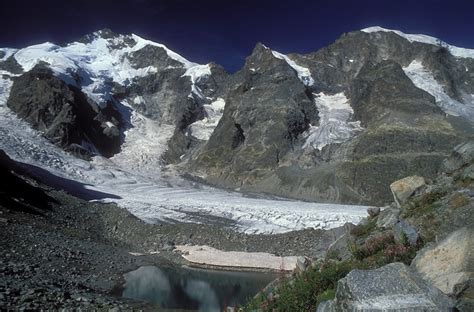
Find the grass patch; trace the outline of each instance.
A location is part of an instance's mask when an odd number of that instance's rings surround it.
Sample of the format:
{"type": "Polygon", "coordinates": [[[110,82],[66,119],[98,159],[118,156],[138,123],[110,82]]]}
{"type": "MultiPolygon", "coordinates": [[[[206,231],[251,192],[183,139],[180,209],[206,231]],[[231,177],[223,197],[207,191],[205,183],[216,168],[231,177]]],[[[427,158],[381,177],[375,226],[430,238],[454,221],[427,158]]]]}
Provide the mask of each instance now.
{"type": "Polygon", "coordinates": [[[402,262],[409,265],[416,254],[416,251],[422,246],[410,246],[408,240],[396,242],[391,232],[386,232],[368,239],[360,246],[352,242],[349,248],[354,258],[366,264],[370,268],[377,268],[392,262],[402,262]]]}
{"type": "Polygon", "coordinates": [[[374,218],[370,218],[367,223],[363,224],[360,224],[351,229],[350,233],[355,236],[358,237],[364,237],[369,235],[376,227],[376,221],[374,218]]]}
{"type": "Polygon", "coordinates": [[[239,311],[315,311],[320,302],[327,300],[333,299],[338,280],[346,276],[352,269],[368,269],[364,263],[357,261],[346,261],[342,262],[330,261],[326,261],[318,266],[310,268],[306,271],[292,278],[283,279],[274,292],[272,296],[266,296],[262,294],[251,300],[246,306],[239,309],[239,311]]]}
{"type": "Polygon", "coordinates": [[[407,208],[403,213],[404,218],[419,217],[431,213],[439,206],[437,203],[442,197],[447,194],[444,192],[430,192],[425,194],[420,198],[412,203],[407,208]]]}

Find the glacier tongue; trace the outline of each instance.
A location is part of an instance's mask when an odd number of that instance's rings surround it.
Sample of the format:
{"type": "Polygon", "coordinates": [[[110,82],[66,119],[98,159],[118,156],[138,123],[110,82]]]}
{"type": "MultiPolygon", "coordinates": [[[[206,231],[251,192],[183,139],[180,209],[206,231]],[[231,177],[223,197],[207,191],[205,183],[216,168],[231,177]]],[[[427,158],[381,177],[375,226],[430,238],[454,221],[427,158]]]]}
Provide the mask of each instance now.
{"type": "MultiPolygon", "coordinates": [[[[116,165],[127,170],[143,176],[159,176],[161,172],[162,156],[166,150],[168,141],[173,135],[175,128],[173,125],[163,124],[159,124],[155,121],[148,118],[131,109],[131,126],[124,132],[125,138],[120,152],[109,159],[116,165]]],[[[128,105],[125,102],[121,103],[126,106],[128,105]]]]}
{"type": "Polygon", "coordinates": [[[311,126],[308,132],[306,141],[303,147],[304,148],[311,146],[316,149],[321,150],[327,145],[335,143],[343,143],[364,129],[360,126],[360,121],[349,121],[353,114],[353,110],[349,104],[349,101],[344,93],[340,93],[332,95],[327,95],[322,92],[318,94],[314,94],[315,98],[315,103],[318,109],[320,118],[319,122],[319,126],[311,126]]]}
{"type": "Polygon", "coordinates": [[[421,61],[415,60],[403,69],[406,75],[411,79],[415,86],[429,93],[435,97],[436,102],[445,113],[454,116],[462,116],[472,120],[474,117],[474,99],[465,104],[451,98],[445,91],[443,86],[437,82],[432,73],[422,65],[421,61]]]}

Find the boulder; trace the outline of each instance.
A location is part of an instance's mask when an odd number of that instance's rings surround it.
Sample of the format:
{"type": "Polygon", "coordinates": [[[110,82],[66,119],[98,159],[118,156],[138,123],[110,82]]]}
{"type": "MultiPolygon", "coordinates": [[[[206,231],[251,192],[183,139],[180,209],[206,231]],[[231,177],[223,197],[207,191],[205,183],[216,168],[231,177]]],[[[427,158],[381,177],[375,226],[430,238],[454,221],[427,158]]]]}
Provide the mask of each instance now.
{"type": "Polygon", "coordinates": [[[447,295],[467,297],[474,301],[474,229],[465,227],[452,233],[447,237],[436,245],[427,247],[420,251],[414,260],[412,265],[422,278],[435,286],[447,295]]]}
{"type": "Polygon", "coordinates": [[[300,256],[301,257],[297,257],[296,264],[296,270],[295,268],[296,273],[301,273],[305,271],[311,265],[311,261],[310,259],[306,257],[300,256]]]}
{"type": "Polygon", "coordinates": [[[461,175],[461,179],[466,180],[474,180],[474,164],[471,164],[471,165],[464,169],[461,175]]]}
{"type": "Polygon", "coordinates": [[[434,311],[448,311],[453,308],[454,304],[450,298],[437,289],[429,285],[407,266],[401,263],[392,263],[378,269],[372,270],[353,270],[344,278],[338,281],[335,299],[329,302],[322,303],[318,311],[434,311]]]}
{"type": "Polygon", "coordinates": [[[353,256],[349,248],[349,244],[352,240],[350,232],[356,226],[352,224],[348,223],[341,228],[344,232],[339,234],[332,242],[327,248],[326,253],[326,257],[338,259],[342,261],[350,259],[353,256]]]}
{"type": "Polygon", "coordinates": [[[395,224],[394,231],[394,236],[396,241],[405,243],[405,239],[407,239],[409,244],[413,246],[417,244],[419,237],[417,230],[403,219],[402,219],[397,223],[395,224]]]}
{"type": "Polygon", "coordinates": [[[376,223],[377,227],[382,228],[391,228],[397,224],[399,220],[399,216],[401,211],[397,208],[396,208],[389,207],[383,210],[382,210],[378,216],[376,223]]]}
{"type": "Polygon", "coordinates": [[[390,188],[397,206],[400,207],[417,191],[426,185],[424,178],[419,176],[410,176],[394,182],[390,186],[390,188]]]}
{"type": "Polygon", "coordinates": [[[350,235],[349,233],[346,233],[341,236],[334,242],[330,245],[327,251],[327,256],[343,261],[350,259],[352,256],[352,254],[348,246],[351,240],[350,235]]]}
{"type": "Polygon", "coordinates": [[[380,207],[370,207],[367,209],[367,213],[368,213],[370,217],[376,217],[378,214],[379,216],[380,210],[381,212],[380,207]]]}

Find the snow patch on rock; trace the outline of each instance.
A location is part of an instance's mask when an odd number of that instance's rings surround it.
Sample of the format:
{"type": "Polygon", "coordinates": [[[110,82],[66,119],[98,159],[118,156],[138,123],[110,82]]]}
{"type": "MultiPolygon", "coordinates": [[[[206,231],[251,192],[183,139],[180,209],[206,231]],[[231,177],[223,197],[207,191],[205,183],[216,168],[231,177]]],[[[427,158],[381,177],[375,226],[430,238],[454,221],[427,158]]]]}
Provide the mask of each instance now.
{"type": "Polygon", "coordinates": [[[197,96],[198,98],[203,99],[205,98],[201,90],[196,84],[199,80],[205,77],[207,77],[211,75],[211,70],[209,64],[205,65],[196,65],[188,68],[184,74],[183,73],[182,77],[189,76],[192,84],[192,89],[190,94],[189,97],[193,98],[193,94],[197,96]]]}
{"type": "Polygon", "coordinates": [[[208,141],[210,137],[218,124],[222,116],[224,111],[225,103],[224,99],[219,98],[209,104],[205,104],[204,109],[207,116],[203,119],[197,121],[190,125],[189,130],[190,135],[200,140],[208,141]]]}
{"type": "Polygon", "coordinates": [[[369,33],[378,32],[392,32],[406,39],[411,42],[419,42],[434,45],[438,45],[440,44],[444,46],[449,49],[450,53],[454,56],[462,58],[474,58],[474,49],[469,49],[457,47],[446,43],[437,38],[430,36],[419,34],[406,34],[400,31],[383,28],[379,26],[375,26],[367,28],[360,30],[363,32],[369,33]]]}
{"type": "Polygon", "coordinates": [[[286,61],[288,65],[294,69],[297,73],[299,79],[307,86],[311,86],[315,83],[308,68],[301,66],[297,64],[286,55],[283,54],[272,50],[272,53],[276,58],[281,59],[286,61]]]}
{"type": "Polygon", "coordinates": [[[350,105],[348,100],[344,93],[340,93],[332,95],[327,95],[322,92],[318,94],[314,94],[315,98],[315,103],[319,112],[319,126],[310,126],[307,134],[307,138],[303,148],[310,146],[321,151],[326,145],[345,142],[364,129],[360,126],[360,121],[350,121],[354,113],[353,109],[350,105]]]}
{"type": "Polygon", "coordinates": [[[11,56],[18,51],[18,49],[8,48],[0,48],[0,51],[4,53],[3,57],[0,57],[0,61],[4,61],[8,59],[11,56]]]}
{"type": "Polygon", "coordinates": [[[443,86],[436,80],[431,72],[423,66],[422,62],[414,59],[408,66],[403,68],[406,75],[411,79],[415,86],[429,93],[435,97],[436,102],[445,113],[454,116],[462,116],[470,119],[474,119],[474,101],[469,101],[465,104],[451,98],[445,91],[443,86]]]}

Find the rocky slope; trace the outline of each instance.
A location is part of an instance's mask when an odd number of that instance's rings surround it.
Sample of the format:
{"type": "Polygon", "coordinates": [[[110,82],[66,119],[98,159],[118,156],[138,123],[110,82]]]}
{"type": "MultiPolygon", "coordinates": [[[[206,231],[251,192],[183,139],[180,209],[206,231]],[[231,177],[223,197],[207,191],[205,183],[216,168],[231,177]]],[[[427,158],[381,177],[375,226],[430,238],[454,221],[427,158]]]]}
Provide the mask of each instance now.
{"type": "MultiPolygon", "coordinates": [[[[397,199],[395,204],[371,220],[376,223],[376,227],[368,233],[368,237],[361,248],[366,252],[373,246],[382,229],[393,230],[395,239],[419,249],[409,267],[398,264],[387,265],[378,270],[363,272],[354,271],[338,282],[335,300],[320,307],[319,311],[335,311],[359,307],[362,311],[394,305],[403,310],[445,310],[455,307],[460,311],[470,311],[474,308],[473,283],[474,262],[473,245],[473,227],[474,183],[472,169],[474,162],[474,142],[470,141],[457,146],[451,156],[443,162],[441,172],[432,183],[416,185],[404,182],[405,186],[403,192],[409,190],[410,196],[400,203],[397,199]],[[405,293],[399,291],[397,285],[400,281],[405,285],[425,285],[426,290],[412,290],[405,293]],[[409,302],[412,294],[418,294],[415,301],[409,302]],[[383,280],[376,280],[383,275],[383,280]],[[412,281],[404,281],[405,277],[412,281]],[[374,285],[379,291],[372,288],[374,285]],[[439,294],[430,298],[435,293],[439,294]]],[[[394,184],[392,188],[396,199],[400,198],[401,189],[397,189],[394,184]]]]}
{"type": "Polygon", "coordinates": [[[429,178],[434,176],[442,160],[457,143],[474,135],[474,53],[470,50],[453,47],[429,36],[413,35],[374,27],[345,34],[334,43],[314,53],[284,55],[261,44],[257,45],[241,70],[231,76],[216,64],[199,65],[189,61],[162,45],[133,35],[117,35],[108,30],[98,31],[64,47],[46,43],[19,50],[2,49],[0,87],[9,107],[50,139],[65,148],[85,157],[98,153],[107,156],[115,155],[127,140],[133,139],[130,130],[139,128],[139,122],[152,124],[166,145],[162,147],[139,147],[134,156],[148,158],[153,162],[172,164],[171,168],[217,186],[317,201],[381,204],[391,201],[388,183],[409,175],[421,174],[429,178]]]}
{"type": "Polygon", "coordinates": [[[328,231],[310,229],[275,235],[249,235],[229,229],[218,219],[208,224],[182,223],[178,222],[154,224],[145,223],[124,209],[112,204],[92,203],[72,196],[62,191],[55,190],[36,179],[31,166],[13,161],[0,150],[0,233],[0,306],[2,310],[90,310],[155,311],[161,307],[150,303],[133,301],[122,297],[123,274],[143,266],[153,266],[164,267],[188,264],[175,250],[175,245],[206,245],[226,251],[243,251],[268,252],[280,255],[304,255],[310,257],[319,257],[343,230],[339,228],[328,231]]]}
{"type": "Polygon", "coordinates": [[[297,305],[298,310],[327,312],[336,311],[472,311],[474,307],[473,282],[474,273],[473,232],[474,183],[472,169],[474,162],[474,141],[457,145],[450,157],[444,161],[439,174],[435,179],[429,181],[419,176],[406,177],[391,184],[395,202],[383,209],[370,208],[368,218],[356,226],[346,227],[346,232],[329,247],[324,258],[317,259],[312,265],[296,273],[292,278],[275,283],[249,303],[244,311],[286,311],[297,305]]]}

